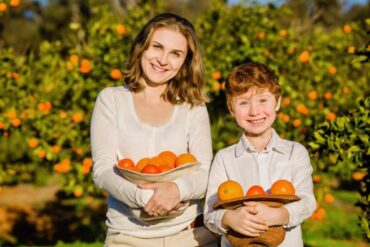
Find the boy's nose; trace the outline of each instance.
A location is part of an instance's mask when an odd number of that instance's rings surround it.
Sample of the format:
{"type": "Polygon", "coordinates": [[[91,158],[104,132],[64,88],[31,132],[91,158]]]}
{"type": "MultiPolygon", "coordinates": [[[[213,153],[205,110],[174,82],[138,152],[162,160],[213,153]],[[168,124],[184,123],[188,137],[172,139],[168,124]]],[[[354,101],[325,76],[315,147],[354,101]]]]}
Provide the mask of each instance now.
{"type": "Polygon", "coordinates": [[[249,114],[252,115],[257,115],[259,112],[259,108],[257,104],[251,103],[249,110],[249,114]]]}

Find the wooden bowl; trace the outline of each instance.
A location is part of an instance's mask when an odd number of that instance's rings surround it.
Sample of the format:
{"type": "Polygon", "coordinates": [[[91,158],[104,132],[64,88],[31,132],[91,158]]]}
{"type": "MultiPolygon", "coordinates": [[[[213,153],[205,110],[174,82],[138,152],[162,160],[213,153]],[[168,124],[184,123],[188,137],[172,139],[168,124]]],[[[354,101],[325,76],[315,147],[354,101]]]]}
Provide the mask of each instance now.
{"type": "MultiPolygon", "coordinates": [[[[274,226],[269,228],[266,232],[261,233],[259,237],[251,237],[245,236],[232,230],[229,230],[226,235],[230,243],[235,247],[252,247],[250,246],[259,247],[275,247],[282,243],[285,237],[285,229],[281,226],[274,226]]],[[[300,200],[300,198],[296,196],[292,195],[262,195],[258,196],[248,196],[240,198],[224,201],[220,201],[216,203],[213,207],[216,209],[221,208],[230,209],[234,209],[242,206],[244,201],[256,201],[264,203],[272,207],[279,207],[287,203],[300,200]]]]}

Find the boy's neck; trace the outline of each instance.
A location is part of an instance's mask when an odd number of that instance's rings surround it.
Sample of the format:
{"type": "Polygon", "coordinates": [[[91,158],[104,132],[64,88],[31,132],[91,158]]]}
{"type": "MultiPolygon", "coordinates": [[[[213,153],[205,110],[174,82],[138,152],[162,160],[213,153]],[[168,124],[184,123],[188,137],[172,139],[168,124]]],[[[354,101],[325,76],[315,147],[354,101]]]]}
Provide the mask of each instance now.
{"type": "Polygon", "coordinates": [[[263,133],[259,135],[252,135],[249,133],[244,133],[245,136],[248,140],[250,144],[254,147],[257,152],[261,152],[266,149],[267,146],[272,136],[272,131],[270,128],[270,130],[263,133]]]}

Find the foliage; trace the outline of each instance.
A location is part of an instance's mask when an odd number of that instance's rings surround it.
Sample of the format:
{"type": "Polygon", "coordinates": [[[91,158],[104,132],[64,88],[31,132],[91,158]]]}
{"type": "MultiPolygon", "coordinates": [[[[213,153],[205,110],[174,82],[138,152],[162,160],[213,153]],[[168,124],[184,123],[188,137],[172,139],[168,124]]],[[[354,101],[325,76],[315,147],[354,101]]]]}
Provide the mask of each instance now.
{"type": "MultiPolygon", "coordinates": [[[[364,149],[368,150],[368,119],[369,100],[363,97],[369,94],[368,79],[369,63],[363,63],[365,55],[370,51],[370,47],[365,45],[366,32],[358,21],[328,30],[316,25],[311,32],[303,33],[280,20],[293,18],[294,14],[287,4],[280,7],[252,5],[247,7],[240,5],[226,5],[225,1],[215,0],[210,8],[194,22],[202,47],[206,70],[207,90],[212,99],[208,106],[211,119],[214,152],[239,140],[241,131],[228,113],[223,87],[228,74],[234,66],[250,61],[262,62],[273,68],[279,76],[283,91],[282,107],[278,114],[275,128],[282,137],[308,144],[316,152],[313,161],[316,173],[328,171],[348,180],[354,170],[366,170],[364,149]],[[356,98],[364,99],[359,105],[356,98]]],[[[89,125],[95,99],[100,90],[108,86],[121,85],[121,70],[125,68],[133,37],[150,17],[162,11],[161,1],[156,1],[157,7],[154,11],[149,1],[137,1],[138,5],[130,7],[126,15],[121,15],[109,4],[99,1],[86,1],[90,7],[89,18],[79,22],[71,17],[68,26],[68,42],[64,40],[42,41],[37,52],[22,56],[10,48],[0,48],[0,185],[25,182],[42,184],[47,174],[57,173],[63,180],[63,192],[67,198],[102,197],[102,192],[95,187],[90,174],[92,163],[90,152],[89,125]]],[[[362,198],[360,204],[363,208],[362,223],[366,228],[366,217],[369,217],[368,202],[363,199],[368,191],[368,174],[361,184],[362,198]]],[[[0,18],[11,18],[10,12],[1,13],[0,18]]]]}
{"type": "Polygon", "coordinates": [[[311,148],[316,151],[318,155],[314,158],[317,170],[329,172],[348,180],[357,173],[365,175],[359,179],[353,178],[360,181],[359,189],[361,197],[357,204],[362,209],[362,213],[360,217],[360,224],[364,229],[368,239],[370,236],[369,224],[370,210],[369,188],[370,181],[368,172],[370,156],[370,144],[369,140],[370,134],[370,123],[369,119],[370,111],[370,96],[359,101],[357,107],[349,112],[349,114],[339,117],[331,123],[326,122],[320,125],[314,133],[315,140],[310,143],[311,148]]]}

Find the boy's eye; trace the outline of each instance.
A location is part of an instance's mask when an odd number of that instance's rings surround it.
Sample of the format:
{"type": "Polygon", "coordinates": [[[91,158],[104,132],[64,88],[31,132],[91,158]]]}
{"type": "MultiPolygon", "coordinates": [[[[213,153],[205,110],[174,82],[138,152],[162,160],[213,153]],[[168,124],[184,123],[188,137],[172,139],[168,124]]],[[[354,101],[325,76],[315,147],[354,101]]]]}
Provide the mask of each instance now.
{"type": "Polygon", "coordinates": [[[239,105],[247,105],[249,103],[246,101],[241,101],[240,100],[239,105]]]}

